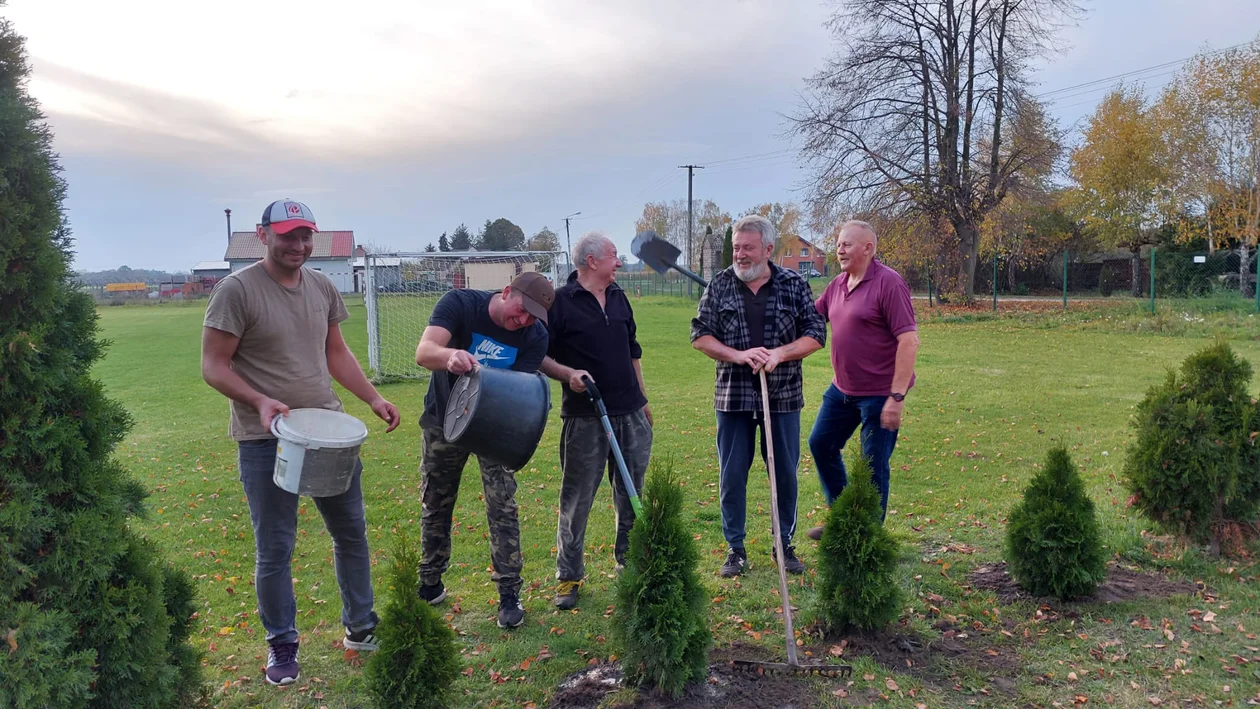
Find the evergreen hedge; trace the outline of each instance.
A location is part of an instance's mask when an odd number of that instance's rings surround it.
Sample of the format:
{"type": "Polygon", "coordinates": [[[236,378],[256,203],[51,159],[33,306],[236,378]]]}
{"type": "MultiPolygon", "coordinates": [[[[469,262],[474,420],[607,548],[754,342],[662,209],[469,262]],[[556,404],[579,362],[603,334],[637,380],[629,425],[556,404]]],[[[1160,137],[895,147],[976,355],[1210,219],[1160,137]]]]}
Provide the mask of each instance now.
{"type": "Polygon", "coordinates": [[[110,456],[131,425],[129,416],[90,376],[91,367],[103,354],[93,301],[75,287],[69,268],[72,240],[61,209],[65,188],[52,147],[52,134],[25,86],[30,73],[23,42],[7,20],[0,19],[0,707],[125,707],[132,708],[185,706],[199,687],[199,656],[188,644],[194,595],[189,578],[162,562],[153,546],[128,529],[128,517],[143,514],[144,489],[110,456]]]}

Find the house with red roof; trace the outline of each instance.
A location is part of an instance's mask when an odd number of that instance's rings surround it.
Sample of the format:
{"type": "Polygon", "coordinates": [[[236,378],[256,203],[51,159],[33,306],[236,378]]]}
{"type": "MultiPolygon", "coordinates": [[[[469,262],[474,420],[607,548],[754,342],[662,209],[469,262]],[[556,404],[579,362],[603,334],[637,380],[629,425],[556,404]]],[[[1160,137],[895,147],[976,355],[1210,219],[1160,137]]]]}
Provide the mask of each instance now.
{"type": "MultiPolygon", "coordinates": [[[[314,234],[314,245],[312,254],[306,263],[307,267],[320,271],[331,278],[341,293],[355,293],[355,283],[353,259],[355,244],[353,231],[322,231],[314,234]]],[[[265,248],[255,232],[233,232],[223,258],[234,272],[262,260],[265,248]]]]}

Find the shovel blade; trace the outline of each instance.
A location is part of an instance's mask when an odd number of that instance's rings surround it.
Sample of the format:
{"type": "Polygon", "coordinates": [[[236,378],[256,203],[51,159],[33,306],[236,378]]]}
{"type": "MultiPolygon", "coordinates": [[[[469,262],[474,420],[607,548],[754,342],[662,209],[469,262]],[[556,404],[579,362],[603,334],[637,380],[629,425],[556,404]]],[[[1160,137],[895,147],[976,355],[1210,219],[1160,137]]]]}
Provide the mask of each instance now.
{"type": "Polygon", "coordinates": [[[663,274],[671,268],[675,267],[678,257],[681,253],[679,249],[660,237],[652,230],[647,230],[638,233],[632,242],[631,247],[632,253],[654,271],[663,274]]]}

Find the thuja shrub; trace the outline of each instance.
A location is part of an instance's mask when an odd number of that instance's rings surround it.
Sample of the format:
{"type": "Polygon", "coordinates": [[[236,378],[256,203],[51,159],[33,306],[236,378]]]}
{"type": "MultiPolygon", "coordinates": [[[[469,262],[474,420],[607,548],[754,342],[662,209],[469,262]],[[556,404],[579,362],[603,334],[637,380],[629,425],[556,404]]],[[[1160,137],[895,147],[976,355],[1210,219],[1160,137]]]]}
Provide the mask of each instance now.
{"type": "Polygon", "coordinates": [[[1257,449],[1257,430],[1260,426],[1257,403],[1247,393],[1252,371],[1250,364],[1232,351],[1222,340],[1186,358],[1179,372],[1170,372],[1162,383],[1152,387],[1139,405],[1133,422],[1137,438],[1129,447],[1123,474],[1135,506],[1163,529],[1209,544],[1213,552],[1219,553],[1221,530],[1231,522],[1252,520],[1260,503],[1260,453],[1257,449]]]}
{"type": "Polygon", "coordinates": [[[644,514],[635,520],[631,531],[625,567],[617,582],[617,603],[613,618],[613,638],[622,650],[623,673],[627,684],[653,688],[675,697],[680,696],[688,683],[703,680],[706,675],[707,654],[713,640],[706,624],[706,596],[697,574],[698,553],[685,519],[683,497],[671,462],[653,463],[644,493],[644,514]]]}
{"type": "Polygon", "coordinates": [[[883,525],[880,493],[873,483],[870,463],[862,454],[852,457],[848,467],[849,482],[830,508],[820,543],[818,592],[815,603],[815,615],[831,632],[843,632],[850,629],[875,630],[883,627],[898,617],[902,599],[902,592],[895,579],[898,550],[897,542],[883,525]]]}
{"type": "Polygon", "coordinates": [[[1091,595],[1105,576],[1105,561],[1094,506],[1087,494],[1077,468],[1066,449],[1059,446],[1048,453],[1045,465],[1033,476],[1021,500],[1009,513],[1006,539],[1008,568],[1015,581],[1028,592],[1040,596],[1053,596],[1062,600],[1091,595]]]}
{"type": "Polygon", "coordinates": [[[111,456],[131,425],[128,415],[89,374],[103,353],[93,301],[77,289],[69,268],[72,242],[62,207],[65,188],[52,147],[52,134],[25,88],[29,73],[23,40],[6,20],[0,19],[0,707],[159,707],[191,705],[199,685],[199,657],[188,643],[194,602],[189,578],[162,561],[153,546],[128,529],[128,518],[143,513],[144,491],[111,456]]]}
{"type": "Polygon", "coordinates": [[[370,655],[364,671],[368,686],[377,706],[383,709],[438,709],[449,705],[449,688],[458,677],[461,662],[455,644],[455,635],[434,607],[417,596],[420,553],[407,534],[397,530],[389,573],[387,602],[376,632],[380,649],[370,655]]]}

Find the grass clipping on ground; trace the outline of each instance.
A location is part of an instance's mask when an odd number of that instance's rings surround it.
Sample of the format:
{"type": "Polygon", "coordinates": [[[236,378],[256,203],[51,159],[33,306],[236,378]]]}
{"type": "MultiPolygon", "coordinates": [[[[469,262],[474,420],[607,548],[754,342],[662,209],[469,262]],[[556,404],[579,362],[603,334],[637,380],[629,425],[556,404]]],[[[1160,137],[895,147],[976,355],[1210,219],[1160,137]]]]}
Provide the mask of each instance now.
{"type": "Polygon", "coordinates": [[[696,572],[698,555],[691,532],[686,526],[683,513],[683,494],[671,462],[653,462],[644,494],[644,515],[636,520],[631,532],[625,568],[618,579],[616,607],[613,626],[614,637],[623,651],[623,671],[627,685],[654,688],[675,697],[681,695],[687,683],[702,680],[706,674],[708,650],[713,640],[706,624],[707,614],[705,593],[696,572]]]}
{"type": "Polygon", "coordinates": [[[1008,517],[1007,540],[1008,563],[1011,575],[1022,588],[1037,596],[1053,596],[1061,600],[1092,595],[1105,574],[1105,560],[1093,503],[1088,496],[1078,471],[1065,448],[1060,446],[1049,451],[1044,467],[1035,474],[1025,491],[1023,499],[1013,507],[1008,517]]]}
{"type": "Polygon", "coordinates": [[[376,632],[380,649],[370,655],[365,670],[366,681],[373,697],[380,709],[413,708],[435,709],[448,706],[449,688],[458,676],[460,665],[454,633],[433,607],[417,596],[419,555],[406,534],[397,529],[389,575],[388,600],[376,632]]]}
{"type": "Polygon", "coordinates": [[[823,532],[819,557],[819,583],[814,615],[829,631],[837,633],[850,629],[877,630],[887,625],[899,615],[903,593],[894,578],[899,545],[882,524],[880,494],[872,481],[871,466],[863,455],[854,456],[848,468],[849,483],[832,505],[823,532]]]}

